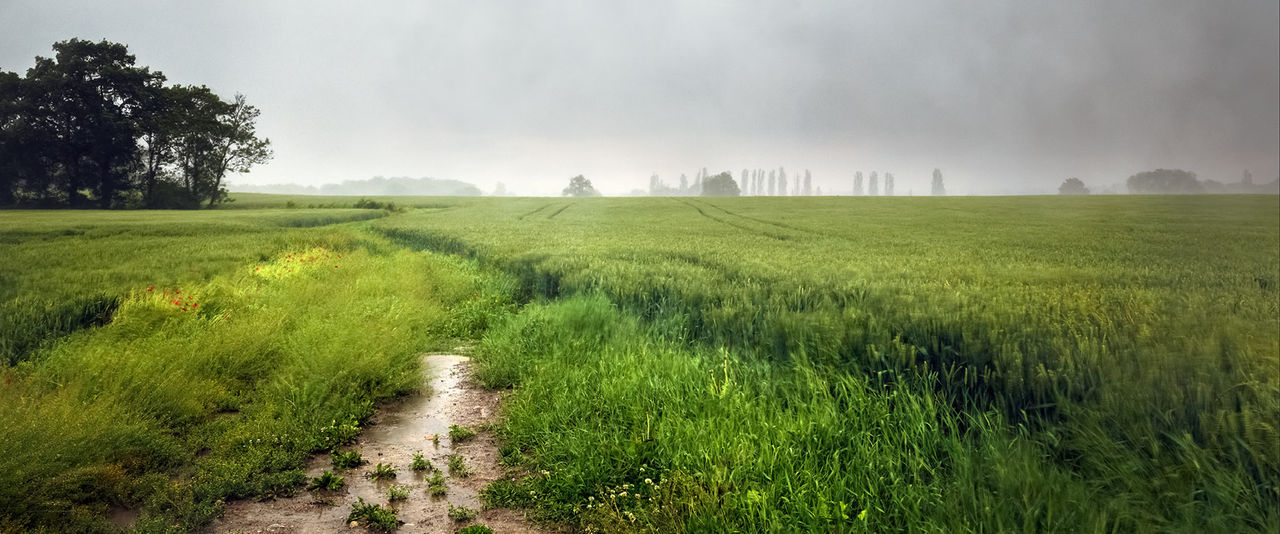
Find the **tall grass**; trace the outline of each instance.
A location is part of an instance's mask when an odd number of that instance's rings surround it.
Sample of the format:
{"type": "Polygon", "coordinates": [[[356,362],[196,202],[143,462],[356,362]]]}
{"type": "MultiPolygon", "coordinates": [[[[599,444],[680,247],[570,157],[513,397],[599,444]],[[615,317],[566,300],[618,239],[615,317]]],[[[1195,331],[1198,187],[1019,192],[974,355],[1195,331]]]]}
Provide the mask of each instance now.
{"type": "Polygon", "coordinates": [[[544,199],[476,201],[466,209],[444,214],[423,213],[374,223],[388,236],[410,246],[463,254],[507,271],[521,280],[523,294],[530,299],[597,293],[651,323],[663,325],[663,337],[715,348],[784,372],[803,363],[821,376],[863,376],[878,388],[906,387],[955,411],[950,423],[964,436],[985,436],[972,422],[995,414],[1031,439],[1039,459],[1018,464],[1089,481],[1088,490],[1118,504],[1104,524],[1150,528],[1194,528],[1216,520],[1257,528],[1274,525],[1280,480],[1280,312],[1280,208],[1275,197],[761,199],[587,199],[551,220],[554,202],[544,199]]]}
{"type": "Polygon", "coordinates": [[[888,387],[864,375],[815,365],[799,353],[788,366],[671,340],[667,325],[642,322],[600,297],[574,297],[550,304],[529,306],[505,326],[490,331],[479,347],[479,379],[490,387],[517,387],[505,407],[503,458],[533,474],[516,482],[499,481],[484,491],[490,504],[536,508],[541,516],[604,532],[749,532],[1010,531],[1095,532],[1124,531],[1236,532],[1276,527],[1275,504],[1254,490],[1254,481],[1201,451],[1201,478],[1180,489],[1194,494],[1159,493],[1128,470],[1145,466],[1109,464],[1135,458],[1121,454],[1103,458],[1056,459],[1058,430],[1033,432],[994,411],[956,410],[928,386],[930,376],[900,377],[888,387]],[[1101,462],[1107,474],[1079,464],[1101,462]]]}
{"type": "Polygon", "coordinates": [[[330,210],[320,214],[284,210],[248,212],[110,212],[96,211],[0,210],[0,359],[10,364],[26,359],[42,343],[80,329],[108,321],[123,294],[136,287],[161,286],[207,281],[213,276],[251,261],[265,260],[281,250],[313,243],[336,247],[351,247],[359,238],[351,233],[316,227],[384,216],[382,210],[330,210]]]}
{"type": "Polygon", "coordinates": [[[378,401],[410,391],[420,384],[418,353],[444,346],[452,336],[472,335],[487,322],[484,305],[503,314],[502,285],[483,282],[475,269],[456,260],[370,243],[372,249],[311,246],[286,251],[197,283],[136,285],[122,300],[110,323],[43,346],[34,357],[4,371],[0,391],[0,526],[88,532],[110,530],[102,515],[113,505],[142,509],[138,531],[194,530],[216,515],[227,499],[288,494],[304,480],[301,468],[308,454],[338,446],[346,435],[339,427],[364,422],[378,401]]]}

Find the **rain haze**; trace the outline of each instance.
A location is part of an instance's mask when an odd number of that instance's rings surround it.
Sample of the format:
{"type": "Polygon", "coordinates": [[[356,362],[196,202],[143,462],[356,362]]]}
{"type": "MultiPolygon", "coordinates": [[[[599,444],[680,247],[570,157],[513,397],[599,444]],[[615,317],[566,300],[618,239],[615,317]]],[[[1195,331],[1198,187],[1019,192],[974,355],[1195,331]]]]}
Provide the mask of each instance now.
{"type": "Polygon", "coordinates": [[[1280,3],[1271,1],[993,2],[379,2],[374,6],[342,2],[79,2],[8,0],[0,4],[0,70],[26,72],[36,55],[49,56],[51,43],[72,38],[125,42],[141,64],[163,72],[171,83],[205,84],[221,95],[242,93],[262,111],[258,131],[272,140],[276,159],[232,180],[238,184],[321,184],[383,176],[437,177],[471,182],[488,192],[500,181],[516,195],[557,195],[569,177],[582,173],[607,195],[646,188],[651,173],[672,184],[683,173],[764,168],[810,169],[825,194],[848,194],[854,171],[894,172],[899,194],[927,194],[932,169],[942,168],[950,191],[963,194],[1051,193],[1065,177],[1077,176],[1098,190],[1122,182],[1134,172],[1178,167],[1221,182],[1237,182],[1246,168],[1263,183],[1280,175],[1280,3]]]}

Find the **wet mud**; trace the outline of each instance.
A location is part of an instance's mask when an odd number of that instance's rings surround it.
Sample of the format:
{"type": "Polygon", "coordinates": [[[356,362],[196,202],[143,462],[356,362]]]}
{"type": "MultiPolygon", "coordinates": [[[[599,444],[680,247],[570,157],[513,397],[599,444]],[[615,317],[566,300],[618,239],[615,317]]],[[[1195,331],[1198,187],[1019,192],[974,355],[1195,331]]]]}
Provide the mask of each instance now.
{"type": "MultiPolygon", "coordinates": [[[[338,473],[345,477],[345,487],[336,491],[301,491],[294,497],[258,502],[229,502],[224,514],[204,531],[212,533],[282,533],[365,532],[364,527],[351,527],[346,520],[357,498],[363,498],[365,502],[395,509],[402,524],[398,533],[452,533],[469,524],[484,524],[499,533],[530,533],[553,532],[527,521],[520,510],[484,509],[478,495],[482,488],[503,475],[493,434],[478,427],[495,417],[501,401],[499,393],[482,389],[471,380],[471,368],[467,357],[455,355],[425,355],[423,365],[428,395],[413,395],[381,408],[350,449],[359,450],[368,464],[338,473]],[[432,497],[426,488],[431,471],[412,471],[409,467],[414,453],[421,453],[444,476],[448,489],[444,496],[432,497]],[[363,475],[379,462],[399,468],[396,479],[373,481],[363,475]],[[471,473],[467,478],[450,475],[447,467],[449,454],[460,454],[471,473]],[[462,425],[477,431],[477,436],[460,443],[450,442],[449,425],[462,425]],[[459,522],[448,517],[449,506],[463,506],[480,512],[475,520],[459,522]],[[388,489],[394,485],[412,486],[407,500],[388,502],[388,489]]],[[[329,454],[313,457],[306,470],[309,478],[331,469],[329,454]]]]}

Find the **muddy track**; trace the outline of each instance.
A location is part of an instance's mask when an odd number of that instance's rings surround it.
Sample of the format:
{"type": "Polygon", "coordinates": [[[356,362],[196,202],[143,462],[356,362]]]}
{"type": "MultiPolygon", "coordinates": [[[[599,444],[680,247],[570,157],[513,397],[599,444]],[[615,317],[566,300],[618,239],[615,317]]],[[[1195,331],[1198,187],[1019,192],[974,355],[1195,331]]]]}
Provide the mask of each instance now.
{"type": "MultiPolygon", "coordinates": [[[[408,499],[389,505],[398,511],[402,533],[452,533],[469,524],[485,524],[500,533],[552,532],[525,519],[521,511],[483,508],[478,496],[481,489],[506,473],[498,463],[499,456],[493,434],[479,427],[495,418],[502,394],[480,388],[471,378],[471,365],[466,357],[454,355],[424,355],[423,366],[429,395],[414,395],[381,408],[351,450],[358,450],[369,464],[339,473],[345,477],[345,487],[337,491],[300,491],[296,497],[259,502],[230,502],[223,516],[210,525],[206,532],[273,533],[364,532],[365,528],[349,526],[346,519],[358,497],[369,503],[388,506],[388,489],[395,484],[412,486],[408,499]],[[445,475],[447,495],[431,497],[426,488],[430,473],[409,470],[414,453],[420,453],[445,475]],[[400,469],[394,481],[372,481],[362,475],[379,462],[391,464],[400,469]],[[475,520],[456,522],[446,515],[451,504],[481,511],[475,520]],[[472,473],[468,477],[448,475],[448,455],[458,453],[472,473]],[[479,431],[475,437],[460,443],[451,443],[448,426],[457,424],[479,431]]],[[[329,454],[313,457],[305,472],[312,478],[331,468],[329,454]]]]}

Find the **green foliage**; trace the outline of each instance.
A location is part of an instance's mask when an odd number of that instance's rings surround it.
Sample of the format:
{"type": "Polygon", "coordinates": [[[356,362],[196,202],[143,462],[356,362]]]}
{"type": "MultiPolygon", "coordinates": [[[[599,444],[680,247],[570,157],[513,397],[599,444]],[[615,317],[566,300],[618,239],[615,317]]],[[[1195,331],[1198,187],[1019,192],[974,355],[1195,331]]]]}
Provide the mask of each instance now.
{"type": "Polygon", "coordinates": [[[318,477],[313,478],[307,486],[308,490],[335,491],[344,487],[345,483],[344,477],[337,475],[330,471],[326,470],[318,477]]]}
{"type": "Polygon", "coordinates": [[[383,532],[391,532],[397,530],[400,524],[396,510],[382,507],[381,505],[364,503],[363,498],[358,498],[357,503],[353,503],[351,512],[347,518],[347,522],[356,522],[371,530],[383,532]]]}
{"type": "Polygon", "coordinates": [[[405,485],[393,485],[388,490],[388,500],[393,502],[407,499],[413,487],[405,485]]]}
{"type": "Polygon", "coordinates": [[[457,534],[494,534],[494,530],[488,526],[476,524],[478,525],[471,525],[464,527],[457,531],[457,534]]]}
{"type": "MultiPolygon", "coordinates": [[[[497,481],[483,493],[484,502],[536,508],[534,514],[604,531],[838,531],[854,524],[871,531],[1269,531],[1280,527],[1276,509],[1280,404],[1280,213],[1271,197],[605,199],[586,202],[539,199],[449,199],[451,209],[395,214],[358,228],[294,228],[386,215],[385,211],[196,212],[180,220],[161,214],[0,212],[0,336],[16,364],[0,371],[0,530],[106,530],[101,511],[118,504],[144,509],[140,530],[199,530],[227,499],[288,494],[308,482],[300,469],[310,454],[331,450],[370,417],[375,403],[418,387],[418,354],[461,336],[484,336],[477,349],[476,378],[490,387],[513,387],[499,429],[503,461],[532,475],[497,481]],[[456,254],[452,259],[400,250],[400,246],[456,254]]],[[[439,471],[427,484],[432,496],[447,491],[439,471]]],[[[456,454],[449,462],[454,477],[466,468],[456,454]]]]}
{"type": "Polygon", "coordinates": [[[447,485],[442,475],[439,470],[436,470],[428,481],[428,488],[430,495],[437,497],[445,495],[447,491],[447,485]]]}
{"type": "Polygon", "coordinates": [[[433,470],[434,468],[430,461],[425,458],[422,453],[414,453],[411,460],[410,469],[414,471],[426,471],[433,470]]]}
{"type": "Polygon", "coordinates": [[[452,476],[463,478],[469,477],[471,473],[470,469],[466,466],[462,457],[458,454],[454,453],[449,455],[447,458],[447,464],[449,472],[452,476]]]}
{"type": "Polygon", "coordinates": [[[379,480],[395,479],[397,476],[398,469],[390,464],[384,464],[380,462],[376,464],[373,470],[365,474],[366,477],[376,481],[379,480]]]}
{"type": "Polygon", "coordinates": [[[208,282],[213,276],[273,257],[278,251],[317,245],[340,251],[351,249],[358,241],[347,229],[313,227],[363,220],[383,215],[379,212],[346,210],[320,215],[284,211],[171,213],[167,212],[132,213],[81,211],[72,216],[54,211],[4,210],[0,212],[0,359],[12,364],[28,359],[40,346],[81,329],[107,323],[130,291],[170,291],[208,282]]]}
{"type": "Polygon", "coordinates": [[[453,520],[459,522],[472,520],[478,515],[478,511],[462,506],[455,506],[449,503],[447,515],[453,520]]]}
{"type": "Polygon", "coordinates": [[[199,530],[230,499],[289,495],[309,482],[301,469],[310,455],[331,450],[372,414],[375,403],[419,388],[420,354],[444,343],[451,307],[476,284],[454,259],[405,251],[372,236],[355,237],[348,228],[288,230],[275,223],[297,221],[298,212],[194,212],[177,221],[170,213],[0,212],[0,264],[16,267],[0,269],[2,302],[24,303],[43,292],[53,295],[84,293],[86,288],[112,289],[121,299],[106,324],[42,342],[20,356],[18,365],[0,370],[0,503],[0,522],[24,530],[96,531],[108,528],[102,512],[115,504],[143,510],[138,527],[144,530],[199,530]]]}
{"type": "Polygon", "coordinates": [[[368,199],[363,197],[351,206],[357,209],[382,209],[391,212],[400,212],[405,210],[401,207],[397,207],[395,203],[388,201],[384,202],[368,199]]]}
{"type": "MultiPolygon", "coordinates": [[[[736,361],[770,371],[755,378],[769,382],[804,368],[825,380],[866,379],[869,392],[940,405],[933,427],[954,428],[967,442],[940,442],[938,479],[971,481],[973,488],[946,502],[957,529],[987,522],[1019,529],[1050,516],[1128,528],[1232,530],[1243,525],[1272,526],[1279,445],[1275,419],[1280,416],[1280,341],[1274,333],[1280,296],[1280,221],[1273,197],[899,198],[714,199],[620,199],[578,204],[553,218],[539,216],[555,208],[538,199],[473,201],[464,212],[413,214],[376,224],[399,242],[471,256],[520,280],[516,293],[523,301],[600,294],[615,308],[643,319],[658,339],[728,350],[718,374],[732,373],[736,361]],[[993,517],[987,510],[1042,510],[1017,517],[993,517]]],[[[522,382],[532,375],[570,372],[532,355],[570,351],[556,336],[586,331],[575,343],[603,348],[615,325],[590,314],[550,314],[532,310],[509,328],[489,331],[476,377],[489,386],[521,385],[516,397],[535,396],[537,388],[522,382]]],[[[510,414],[541,421],[558,434],[573,435],[585,406],[596,406],[606,395],[541,406],[542,416],[510,414]]],[[[871,510],[866,515],[886,528],[906,528],[912,513],[871,510]]],[[[519,443],[537,458],[553,446],[554,441],[519,443]]],[[[601,358],[598,352],[576,351],[578,367],[601,358]]],[[[729,448],[718,461],[737,466],[729,448]]],[[[640,391],[657,387],[646,382],[631,385],[640,391]]]]}
{"type": "Polygon", "coordinates": [[[334,469],[341,470],[352,469],[364,464],[365,462],[360,452],[355,450],[347,451],[338,451],[336,450],[331,453],[331,463],[334,469]]]}
{"type": "Polygon", "coordinates": [[[470,440],[476,435],[475,431],[464,426],[454,425],[449,425],[449,434],[451,442],[456,443],[461,443],[470,440]]]}
{"type": "MultiPolygon", "coordinates": [[[[339,447],[354,443],[355,439],[358,435],[361,429],[358,421],[354,420],[349,420],[344,422],[331,421],[330,425],[321,428],[320,432],[325,443],[331,450],[335,450],[339,447]]],[[[356,453],[358,459],[359,454],[356,453]]]]}
{"type": "Polygon", "coordinates": [[[6,111],[0,158],[14,178],[0,182],[0,200],[7,204],[14,201],[43,206],[59,205],[78,207],[93,201],[100,207],[194,208],[207,201],[210,206],[226,200],[225,176],[229,173],[243,172],[272,158],[269,140],[258,138],[254,127],[260,112],[238,94],[228,103],[204,86],[164,86],[165,75],[138,65],[124,44],[73,39],[53,44],[54,58],[38,58],[25,77],[6,76],[0,84],[0,108],[6,111]]]}

